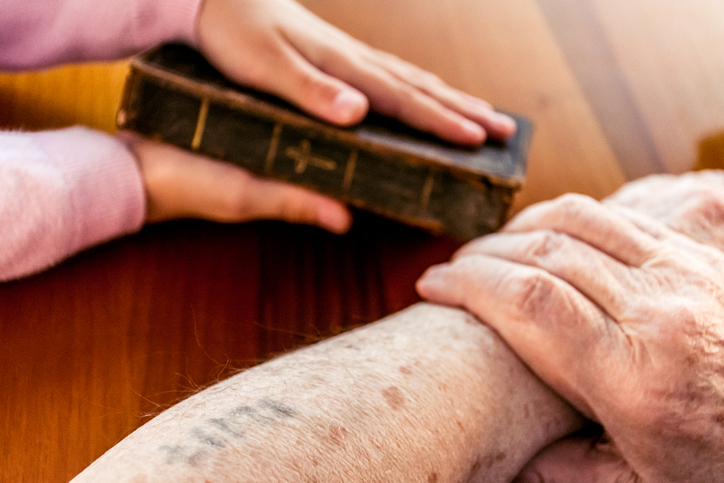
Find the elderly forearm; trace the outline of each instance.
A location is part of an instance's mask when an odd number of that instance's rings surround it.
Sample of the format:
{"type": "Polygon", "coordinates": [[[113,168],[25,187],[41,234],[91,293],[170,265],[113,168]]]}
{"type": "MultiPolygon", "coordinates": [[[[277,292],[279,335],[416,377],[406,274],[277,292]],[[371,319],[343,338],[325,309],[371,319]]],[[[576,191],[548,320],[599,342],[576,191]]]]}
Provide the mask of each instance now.
{"type": "Polygon", "coordinates": [[[494,332],[464,311],[421,303],[381,321],[278,358],[244,372],[203,391],[163,413],[118,444],[77,477],[77,481],[319,481],[438,481],[510,481],[530,458],[545,445],[579,428],[582,419],[526,369],[494,332]]]}

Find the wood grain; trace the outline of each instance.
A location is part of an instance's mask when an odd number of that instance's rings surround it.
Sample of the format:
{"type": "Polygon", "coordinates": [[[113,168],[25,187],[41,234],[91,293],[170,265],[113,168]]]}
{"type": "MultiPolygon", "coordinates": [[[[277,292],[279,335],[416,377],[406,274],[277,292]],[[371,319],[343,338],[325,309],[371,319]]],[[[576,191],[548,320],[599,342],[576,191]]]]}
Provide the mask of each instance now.
{"type": "Polygon", "coordinates": [[[0,127],[31,130],[66,127],[70,125],[81,124],[110,132],[115,130],[115,111],[119,103],[127,70],[127,61],[104,64],[73,65],[33,72],[0,75],[0,127]]]}
{"type": "MultiPolygon", "coordinates": [[[[0,394],[0,481],[66,481],[155,412],[207,384],[268,357],[396,311],[418,300],[412,285],[424,268],[449,257],[458,244],[361,213],[351,234],[338,238],[313,228],[261,222],[235,226],[186,221],[148,227],[140,233],[87,251],[40,275],[0,285],[0,384],[4,389],[0,394]]],[[[720,139],[724,126],[724,4],[717,0],[485,0],[370,0],[363,2],[304,1],[313,11],[361,39],[435,72],[451,84],[532,118],[536,124],[527,183],[516,203],[516,208],[572,190],[601,198],[629,179],[653,172],[681,172],[693,166],[701,140],[720,139]]],[[[124,62],[106,65],[72,66],[30,74],[0,74],[0,125],[38,130],[80,123],[111,131],[125,73],[124,62]]]]}

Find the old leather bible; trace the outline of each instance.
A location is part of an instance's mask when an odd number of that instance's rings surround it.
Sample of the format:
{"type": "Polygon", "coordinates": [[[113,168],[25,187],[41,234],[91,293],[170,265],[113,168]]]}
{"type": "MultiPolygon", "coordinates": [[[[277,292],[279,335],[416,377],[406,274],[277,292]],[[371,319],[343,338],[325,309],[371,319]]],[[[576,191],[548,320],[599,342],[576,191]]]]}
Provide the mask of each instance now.
{"type": "Polygon", "coordinates": [[[183,45],[169,44],[148,52],[132,61],[118,118],[119,127],[218,159],[234,163],[256,173],[304,186],[369,211],[437,233],[444,233],[465,240],[496,230],[504,221],[514,193],[524,181],[531,123],[517,115],[518,129],[516,135],[506,143],[487,142],[474,150],[456,147],[372,113],[360,124],[351,128],[339,128],[311,118],[281,100],[237,86],[223,77],[196,51],[183,45]]]}

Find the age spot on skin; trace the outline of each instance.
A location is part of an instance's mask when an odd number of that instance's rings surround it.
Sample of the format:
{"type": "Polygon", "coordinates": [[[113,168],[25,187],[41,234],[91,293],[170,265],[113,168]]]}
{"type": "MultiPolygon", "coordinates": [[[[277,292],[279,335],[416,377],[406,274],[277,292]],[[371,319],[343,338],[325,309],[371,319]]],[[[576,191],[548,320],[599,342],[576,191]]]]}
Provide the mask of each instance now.
{"type": "Polygon", "coordinates": [[[400,366],[399,368],[399,372],[406,375],[411,375],[412,373],[412,372],[408,367],[404,366],[400,366]]]}
{"type": "Polygon", "coordinates": [[[428,483],[437,483],[439,479],[438,473],[434,472],[430,474],[428,478],[428,483]]]}
{"type": "Polygon", "coordinates": [[[484,458],[482,464],[488,471],[495,465],[502,462],[507,458],[507,454],[504,452],[500,452],[494,455],[489,455],[484,458]]]}
{"type": "Polygon", "coordinates": [[[392,409],[397,410],[405,405],[405,398],[403,394],[400,389],[395,386],[390,386],[382,391],[382,394],[388,404],[392,409]]]}
{"type": "Polygon", "coordinates": [[[343,444],[347,434],[346,428],[336,425],[331,425],[329,429],[329,438],[331,442],[337,445],[341,445],[343,444]]]}
{"type": "Polygon", "coordinates": [[[718,414],[712,418],[715,423],[720,426],[724,426],[724,414],[718,414]]]}
{"type": "Polygon", "coordinates": [[[495,455],[495,461],[497,462],[501,462],[505,460],[507,456],[505,452],[500,452],[495,455]]]}

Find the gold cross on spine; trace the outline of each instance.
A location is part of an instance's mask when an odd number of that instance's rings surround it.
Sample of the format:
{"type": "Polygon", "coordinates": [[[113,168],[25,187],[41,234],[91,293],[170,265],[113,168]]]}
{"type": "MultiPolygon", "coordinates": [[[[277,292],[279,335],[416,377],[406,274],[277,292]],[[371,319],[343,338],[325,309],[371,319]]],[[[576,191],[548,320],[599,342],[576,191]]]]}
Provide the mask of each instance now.
{"type": "Polygon", "coordinates": [[[290,146],[285,149],[285,154],[295,161],[295,174],[301,174],[305,172],[308,166],[313,166],[325,170],[332,171],[336,169],[338,165],[334,161],[324,157],[312,155],[311,152],[311,144],[309,140],[303,139],[298,147],[290,146]]]}

